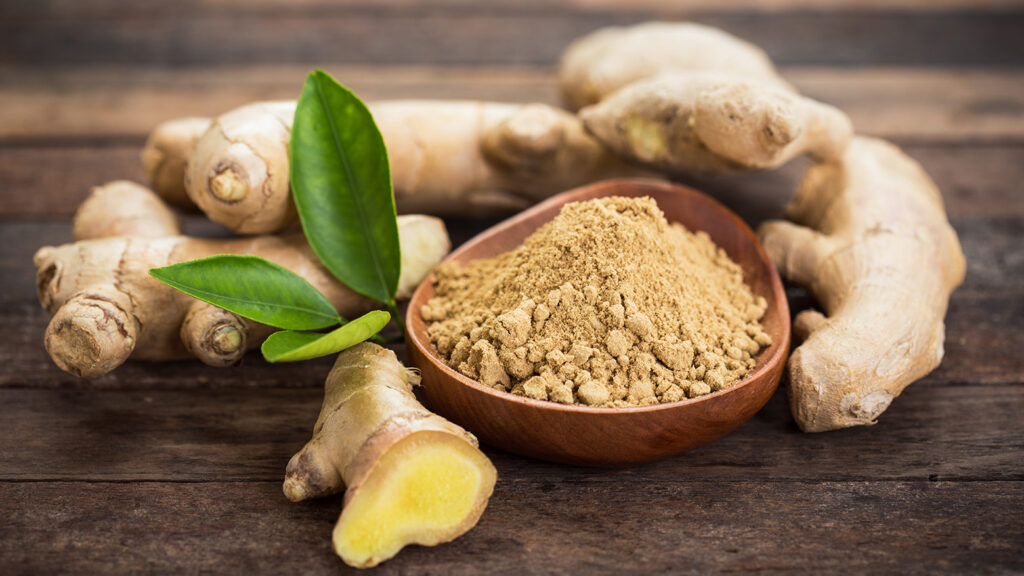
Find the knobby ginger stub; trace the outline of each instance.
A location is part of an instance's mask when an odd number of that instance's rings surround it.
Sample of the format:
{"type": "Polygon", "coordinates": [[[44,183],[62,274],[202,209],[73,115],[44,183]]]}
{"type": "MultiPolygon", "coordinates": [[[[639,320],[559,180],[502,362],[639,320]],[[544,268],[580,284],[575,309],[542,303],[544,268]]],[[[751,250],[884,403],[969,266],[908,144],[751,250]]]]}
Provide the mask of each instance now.
{"type": "Polygon", "coordinates": [[[557,217],[530,236],[518,248],[494,258],[470,262],[466,267],[447,262],[434,271],[435,296],[421,308],[431,341],[448,364],[460,372],[497,389],[539,400],[604,407],[627,407],[672,402],[726,388],[741,380],[755,365],[757,353],[772,342],[759,323],[768,305],[743,282],[741,268],[703,232],[692,233],[679,224],[669,224],[653,199],[610,197],[565,205],[557,217]]]}

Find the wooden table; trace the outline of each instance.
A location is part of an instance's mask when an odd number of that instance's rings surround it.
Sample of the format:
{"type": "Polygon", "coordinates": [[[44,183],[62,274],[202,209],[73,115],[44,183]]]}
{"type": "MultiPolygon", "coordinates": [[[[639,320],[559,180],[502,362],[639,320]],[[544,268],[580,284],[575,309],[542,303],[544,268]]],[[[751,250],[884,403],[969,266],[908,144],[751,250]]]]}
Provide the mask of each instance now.
{"type": "MultiPolygon", "coordinates": [[[[860,132],[892,138],[922,163],[941,188],[968,259],[967,281],[953,296],[947,319],[946,359],[938,370],[905,391],[875,426],[807,436],[795,428],[781,390],[763,411],[729,436],[697,451],[647,466],[616,470],[577,469],[528,460],[487,449],[501,475],[495,494],[478,528],[449,546],[407,549],[378,572],[443,574],[752,572],[939,573],[1024,572],[1024,83],[1024,11],[1008,2],[900,0],[895,8],[857,7],[853,1],[773,0],[763,7],[698,0],[685,8],[657,1],[443,1],[429,7],[407,0],[299,1],[190,0],[126,3],[119,0],[6,0],[0,7],[0,398],[0,573],[339,573],[347,568],[330,552],[329,533],[342,505],[340,497],[295,505],[279,492],[284,464],[310,435],[329,361],[270,367],[252,354],[239,368],[219,370],[188,362],[154,365],[131,363],[96,381],[79,381],[53,367],[41,344],[47,317],[36,301],[31,255],[37,247],[70,240],[69,217],[90,186],[117,178],[142,179],[137,152],[154,123],[175,116],[214,114],[251,100],[296,97],[306,71],[320,65],[366,98],[450,97],[557,102],[554,66],[561,49],[573,38],[598,26],[660,17],[693,19],[722,27],[762,45],[803,92],[846,109],[860,132]]],[[[717,195],[752,223],[779,215],[804,166],[799,161],[778,172],[696,184],[717,195]]],[[[462,241],[487,223],[452,222],[452,234],[462,241]]],[[[812,303],[796,288],[791,290],[794,311],[812,303]]],[[[208,233],[212,228],[193,218],[188,228],[208,233]]]]}

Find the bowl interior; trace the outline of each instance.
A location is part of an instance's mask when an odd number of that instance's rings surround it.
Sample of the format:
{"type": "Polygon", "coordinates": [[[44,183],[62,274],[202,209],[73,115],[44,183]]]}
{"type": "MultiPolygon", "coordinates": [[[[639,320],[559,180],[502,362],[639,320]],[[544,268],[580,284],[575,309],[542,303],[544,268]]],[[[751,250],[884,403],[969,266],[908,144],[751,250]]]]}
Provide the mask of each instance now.
{"type": "MultiPolygon", "coordinates": [[[[705,404],[766,379],[773,380],[771,391],[775,389],[789,346],[789,311],[782,285],[774,266],[750,228],[737,216],[715,200],[690,188],[657,180],[630,179],[601,182],[557,195],[481,233],[448,256],[446,260],[463,264],[476,259],[492,257],[515,248],[539,227],[554,218],[564,204],[608,196],[653,197],[670,222],[678,222],[693,231],[704,231],[742,268],[745,281],[754,293],[765,298],[768,304],[761,326],[772,339],[772,345],[758,354],[756,367],[742,381],[726,389],[702,396],[673,403],[633,408],[599,408],[559,404],[525,398],[488,387],[447,366],[427,337],[427,326],[419,314],[421,306],[435,295],[430,277],[419,286],[410,302],[407,321],[411,357],[423,372],[426,395],[433,408],[488,441],[493,434],[479,432],[473,425],[478,424],[489,432],[494,426],[482,425],[474,408],[464,404],[502,402],[521,416],[527,413],[555,418],[571,415],[577,419],[586,415],[614,416],[619,419],[634,414],[649,413],[705,404]],[[462,399],[462,392],[470,393],[462,399]]],[[[734,409],[743,419],[731,424],[731,429],[756,412],[767,400],[770,394],[757,394],[759,406],[741,406],[734,409]]],[[[512,447],[511,451],[543,458],[580,463],[579,459],[560,457],[530,449],[512,447]]],[[[498,440],[499,447],[511,449],[498,440]]]]}

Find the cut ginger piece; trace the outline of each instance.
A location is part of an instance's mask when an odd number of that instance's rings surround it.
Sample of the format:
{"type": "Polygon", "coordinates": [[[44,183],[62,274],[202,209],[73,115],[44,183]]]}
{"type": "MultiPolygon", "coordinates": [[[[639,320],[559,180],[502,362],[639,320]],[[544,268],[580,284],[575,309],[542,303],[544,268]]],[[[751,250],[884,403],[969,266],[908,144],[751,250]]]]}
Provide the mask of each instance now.
{"type": "Polygon", "coordinates": [[[371,343],[362,343],[341,353],[327,379],[323,406],[311,440],[289,462],[283,487],[284,494],[293,502],[333,494],[345,489],[345,505],[333,533],[334,550],[349,566],[369,568],[396,555],[407,544],[435,545],[455,539],[473,527],[481,517],[498,476],[492,464],[478,448],[476,438],[462,428],[426,410],[415,398],[411,388],[419,382],[418,374],[400,364],[392,351],[371,343]]]}
{"type": "Polygon", "coordinates": [[[373,566],[391,557],[408,544],[431,546],[453,540],[474,526],[485,506],[496,479],[493,466],[479,450],[461,439],[444,433],[431,431],[409,435],[385,453],[362,486],[347,503],[334,530],[333,539],[335,552],[349,565],[363,567],[373,566]]]}

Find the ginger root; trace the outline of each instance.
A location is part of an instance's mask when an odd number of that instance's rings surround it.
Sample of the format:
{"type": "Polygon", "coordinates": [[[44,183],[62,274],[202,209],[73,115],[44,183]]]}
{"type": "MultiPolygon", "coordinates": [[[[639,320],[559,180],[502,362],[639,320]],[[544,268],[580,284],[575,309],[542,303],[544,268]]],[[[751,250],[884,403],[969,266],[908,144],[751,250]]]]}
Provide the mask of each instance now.
{"type": "Polygon", "coordinates": [[[195,205],[188,196],[184,184],[185,172],[189,156],[198,140],[209,127],[212,119],[197,117],[187,117],[160,123],[150,134],[141,153],[142,165],[152,188],[162,199],[172,205],[182,209],[195,209],[195,205]]]}
{"type": "Polygon", "coordinates": [[[694,23],[680,22],[650,22],[628,27],[609,27],[598,30],[574,41],[563,54],[558,72],[563,100],[572,111],[597,103],[621,88],[640,80],[666,73],[710,71],[729,74],[737,78],[757,81],[786,91],[792,91],[792,87],[780,77],[768,57],[760,48],[718,29],[694,23]]]}
{"type": "MultiPolygon", "coordinates": [[[[514,212],[558,192],[593,181],[616,176],[648,174],[612,156],[587,133],[574,115],[540,104],[525,105],[464,101],[422,101],[374,102],[369,106],[387,147],[398,212],[419,212],[445,216],[483,216],[514,212]]],[[[289,187],[288,148],[295,102],[251,103],[219,117],[197,143],[189,159],[186,181],[189,196],[210,218],[239,233],[266,233],[286,229],[297,222],[289,187]]]]}
{"type": "Polygon", "coordinates": [[[362,343],[341,353],[326,381],[324,401],[310,441],[289,461],[282,490],[291,502],[334,494],[346,488],[342,513],[333,532],[334,551],[349,565],[362,568],[371,567],[394,556],[408,543],[431,546],[453,540],[472,528],[478,521],[493,490],[497,474],[489,459],[477,448],[477,441],[469,432],[426,410],[414,397],[412,387],[420,382],[418,374],[400,364],[392,351],[371,343],[362,343]]]}
{"type": "Polygon", "coordinates": [[[72,231],[75,240],[83,240],[122,236],[162,237],[180,234],[180,225],[177,216],[152,190],[130,181],[119,180],[95,187],[77,210],[73,220],[72,231]]]}
{"type": "Polygon", "coordinates": [[[582,109],[579,114],[587,129],[606,146],[622,156],[671,173],[713,175],[754,168],[761,169],[778,167],[799,154],[807,153],[820,162],[838,159],[851,138],[852,126],[846,115],[838,109],[772,86],[715,72],[692,72],[655,76],[630,84],[595,105],[582,109]]]}
{"type": "Polygon", "coordinates": [[[859,137],[855,138],[840,161],[811,167],[804,178],[797,196],[787,210],[787,217],[798,224],[778,221],[765,223],[758,231],[768,252],[785,278],[807,287],[817,299],[826,315],[810,310],[797,315],[794,334],[807,340],[795,349],[788,363],[789,397],[793,414],[800,428],[810,433],[873,423],[906,386],[937,368],[943,356],[944,318],[950,294],[963,280],[966,264],[955,232],[947,221],[940,192],[921,167],[894,146],[881,140],[859,137]]]}
{"type": "MultiPolygon", "coordinates": [[[[247,254],[261,256],[299,274],[320,290],[343,316],[352,317],[374,308],[375,303],[349,290],[324,269],[301,233],[223,240],[202,239],[183,236],[149,237],[121,236],[80,241],[57,247],[43,247],[34,255],[40,304],[53,316],[46,330],[45,345],[53,361],[63,370],[82,378],[93,378],[108,373],[130,357],[142,360],[165,360],[196,356],[205,363],[219,367],[235,363],[247,350],[259,345],[272,329],[244,319],[197,300],[159,282],[148,274],[148,269],[218,254],[247,254]]],[[[433,217],[415,215],[398,217],[402,262],[398,298],[407,298],[423,278],[447,254],[450,244],[443,222],[433,217]]]]}
{"type": "Polygon", "coordinates": [[[206,132],[200,137],[190,155],[185,178],[185,187],[190,199],[211,219],[238,233],[253,234],[281,231],[298,224],[298,214],[291,200],[289,181],[289,139],[295,108],[293,101],[255,103],[238,108],[215,118],[206,132]]]}

